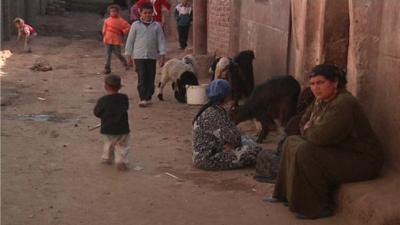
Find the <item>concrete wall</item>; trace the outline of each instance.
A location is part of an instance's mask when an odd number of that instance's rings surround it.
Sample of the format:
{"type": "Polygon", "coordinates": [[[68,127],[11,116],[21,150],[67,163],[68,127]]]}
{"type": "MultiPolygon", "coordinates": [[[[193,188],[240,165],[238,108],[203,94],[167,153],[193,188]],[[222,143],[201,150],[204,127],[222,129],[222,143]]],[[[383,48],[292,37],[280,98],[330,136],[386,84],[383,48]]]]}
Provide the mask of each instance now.
{"type": "Polygon", "coordinates": [[[377,1],[371,0],[350,0],[350,39],[348,68],[349,88],[352,92],[358,96],[370,118],[373,126],[384,146],[386,154],[386,162],[393,168],[400,171],[400,150],[399,146],[400,130],[400,77],[399,73],[400,69],[400,1],[386,0],[377,1]]]}
{"type": "Polygon", "coordinates": [[[260,82],[273,75],[287,73],[288,61],[288,49],[290,18],[290,0],[248,0],[244,1],[236,0],[208,0],[208,36],[207,45],[208,53],[226,56],[232,56],[242,50],[251,49],[255,51],[256,59],[254,63],[255,69],[255,78],[256,82],[260,82]]]}
{"type": "Polygon", "coordinates": [[[349,41],[349,28],[350,24],[349,13],[349,5],[348,0],[339,0],[331,1],[333,0],[325,1],[324,26],[324,36],[323,53],[324,63],[335,64],[339,65],[345,69],[347,65],[347,60],[349,41]]]}
{"type": "Polygon", "coordinates": [[[251,49],[255,51],[256,59],[254,62],[255,76],[256,83],[258,83],[274,75],[283,74],[287,74],[288,64],[288,50],[290,23],[290,0],[248,0],[242,2],[240,13],[239,51],[244,50],[251,49]]]}
{"type": "Polygon", "coordinates": [[[349,36],[349,7],[348,0],[322,0],[318,1],[312,0],[291,0],[292,16],[292,29],[290,45],[289,72],[295,76],[303,86],[308,86],[308,79],[307,75],[311,68],[318,64],[327,63],[336,64],[346,68],[347,64],[347,60],[349,36]]]}

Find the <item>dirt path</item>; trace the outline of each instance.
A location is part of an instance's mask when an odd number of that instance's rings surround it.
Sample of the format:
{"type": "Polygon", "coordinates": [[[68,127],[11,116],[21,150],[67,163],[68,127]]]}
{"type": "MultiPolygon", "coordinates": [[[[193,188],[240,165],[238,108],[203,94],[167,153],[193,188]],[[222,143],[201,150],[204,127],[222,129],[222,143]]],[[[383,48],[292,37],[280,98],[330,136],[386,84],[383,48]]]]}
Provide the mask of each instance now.
{"type": "MultiPolygon", "coordinates": [[[[154,225],[227,224],[231,225],[260,224],[344,224],[339,216],[327,220],[307,221],[296,220],[284,206],[262,203],[262,198],[271,194],[274,185],[258,183],[252,179],[253,169],[218,172],[207,172],[194,169],[191,164],[191,121],[198,108],[176,103],[168,87],[165,102],[156,102],[151,108],[137,108],[136,74],[132,71],[125,72],[117,61],[112,62],[114,71],[123,77],[124,87],[122,91],[130,95],[132,108],[129,114],[133,139],[130,152],[131,170],[125,173],[100,163],[102,140],[98,131],[88,132],[88,128],[100,122],[91,114],[96,101],[103,93],[103,75],[98,74],[103,70],[103,49],[101,43],[93,39],[84,39],[41,36],[35,40],[32,54],[15,54],[8,58],[2,72],[1,80],[2,94],[1,165],[2,187],[2,225],[65,225],[70,224],[103,225],[154,225]],[[32,72],[29,68],[36,60],[45,58],[53,67],[50,72],[32,72]],[[27,115],[50,115],[36,119],[50,119],[51,121],[30,121],[27,115]],[[180,179],[175,179],[165,173],[173,174],[180,179]]],[[[184,54],[176,50],[176,44],[171,42],[169,46],[169,58],[184,54]]]]}

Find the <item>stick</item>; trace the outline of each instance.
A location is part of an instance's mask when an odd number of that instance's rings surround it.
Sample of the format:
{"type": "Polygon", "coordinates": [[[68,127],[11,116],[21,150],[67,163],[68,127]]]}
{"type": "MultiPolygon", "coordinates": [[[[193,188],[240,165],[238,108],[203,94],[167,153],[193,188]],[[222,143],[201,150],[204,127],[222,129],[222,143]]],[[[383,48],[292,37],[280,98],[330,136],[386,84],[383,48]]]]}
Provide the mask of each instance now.
{"type": "Polygon", "coordinates": [[[101,127],[101,123],[100,123],[96,125],[95,126],[88,129],[88,131],[92,131],[100,127],[101,127]]]}
{"type": "Polygon", "coordinates": [[[176,176],[167,172],[165,172],[165,174],[175,179],[179,180],[179,177],[176,176]]]}

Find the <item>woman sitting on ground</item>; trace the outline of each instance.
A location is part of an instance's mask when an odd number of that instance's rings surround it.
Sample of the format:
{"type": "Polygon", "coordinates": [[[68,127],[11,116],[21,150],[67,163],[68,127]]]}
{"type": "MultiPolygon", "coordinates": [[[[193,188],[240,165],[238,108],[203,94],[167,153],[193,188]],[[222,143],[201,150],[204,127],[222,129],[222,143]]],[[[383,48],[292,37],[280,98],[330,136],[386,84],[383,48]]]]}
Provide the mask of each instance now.
{"type": "Polygon", "coordinates": [[[240,133],[234,122],[230,120],[228,115],[224,108],[230,102],[231,88],[229,82],[219,79],[215,79],[210,85],[207,90],[207,95],[210,101],[203,106],[193,120],[193,162],[195,167],[206,170],[224,170],[250,166],[255,164],[257,155],[261,148],[257,146],[255,142],[246,138],[242,138],[240,133]]]}
{"type": "Polygon", "coordinates": [[[337,186],[343,183],[367,180],[378,176],[383,163],[383,155],[376,136],[371,127],[366,115],[363,111],[359,102],[345,89],[346,79],[343,70],[333,65],[319,65],[313,68],[309,78],[311,89],[316,98],[314,102],[307,110],[300,123],[301,135],[289,136],[283,144],[282,149],[283,153],[273,197],[268,200],[272,202],[285,202],[291,211],[296,212],[298,218],[307,219],[314,219],[333,215],[333,193],[337,186]]]}

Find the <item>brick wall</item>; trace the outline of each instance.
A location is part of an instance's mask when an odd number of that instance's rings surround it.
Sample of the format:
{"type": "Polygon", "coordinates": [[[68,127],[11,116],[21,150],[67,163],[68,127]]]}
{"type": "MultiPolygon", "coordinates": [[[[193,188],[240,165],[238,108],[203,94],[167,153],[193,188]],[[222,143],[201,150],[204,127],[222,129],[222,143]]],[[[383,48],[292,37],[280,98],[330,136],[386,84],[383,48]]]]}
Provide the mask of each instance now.
{"type": "Polygon", "coordinates": [[[230,32],[231,26],[231,22],[233,21],[232,8],[232,0],[208,0],[208,13],[207,17],[208,21],[208,25],[207,50],[209,54],[214,54],[215,51],[219,55],[228,55],[231,37],[230,35],[235,35],[230,32]]]}

